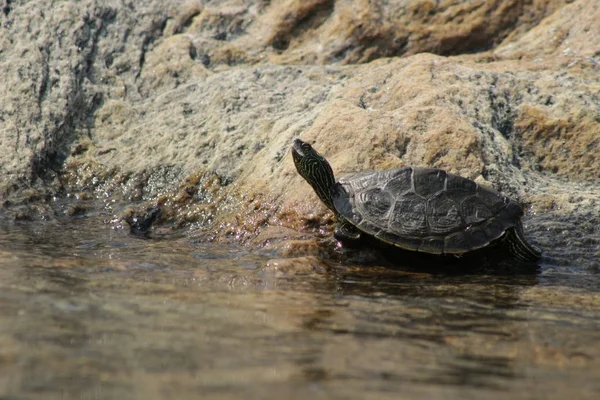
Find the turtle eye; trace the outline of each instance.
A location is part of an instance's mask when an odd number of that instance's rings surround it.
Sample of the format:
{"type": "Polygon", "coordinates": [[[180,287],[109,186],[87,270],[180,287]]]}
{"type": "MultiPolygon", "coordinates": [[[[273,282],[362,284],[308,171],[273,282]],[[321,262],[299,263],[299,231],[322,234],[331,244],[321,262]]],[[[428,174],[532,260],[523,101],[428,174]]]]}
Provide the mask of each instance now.
{"type": "Polygon", "coordinates": [[[303,145],[301,146],[303,150],[309,150],[311,149],[311,145],[305,142],[301,144],[303,145]]]}

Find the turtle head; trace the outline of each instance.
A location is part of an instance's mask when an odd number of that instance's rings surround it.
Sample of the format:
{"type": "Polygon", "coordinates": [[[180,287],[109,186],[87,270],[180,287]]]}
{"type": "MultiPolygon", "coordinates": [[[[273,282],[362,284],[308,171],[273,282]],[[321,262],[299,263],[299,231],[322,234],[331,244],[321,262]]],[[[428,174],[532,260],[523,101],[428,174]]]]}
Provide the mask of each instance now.
{"type": "Polygon", "coordinates": [[[299,139],[295,139],[292,148],[292,154],[295,166],[300,175],[312,186],[318,196],[332,211],[336,212],[333,203],[333,196],[335,185],[335,180],[332,168],[325,158],[320,155],[309,143],[304,142],[299,139]]]}

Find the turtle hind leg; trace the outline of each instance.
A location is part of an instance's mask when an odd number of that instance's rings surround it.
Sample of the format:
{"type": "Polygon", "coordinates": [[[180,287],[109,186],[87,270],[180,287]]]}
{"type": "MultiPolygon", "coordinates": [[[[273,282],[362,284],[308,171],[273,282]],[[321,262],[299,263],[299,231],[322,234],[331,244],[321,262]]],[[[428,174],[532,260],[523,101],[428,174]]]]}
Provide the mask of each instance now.
{"type": "Polygon", "coordinates": [[[334,237],[344,245],[347,245],[353,247],[358,245],[361,239],[361,234],[359,230],[347,221],[344,220],[337,223],[334,229],[334,237]]]}
{"type": "Polygon", "coordinates": [[[509,228],[506,232],[503,243],[510,253],[517,258],[523,261],[531,262],[538,261],[541,256],[541,250],[535,246],[528,243],[524,236],[521,223],[519,222],[515,227],[509,228]]]}

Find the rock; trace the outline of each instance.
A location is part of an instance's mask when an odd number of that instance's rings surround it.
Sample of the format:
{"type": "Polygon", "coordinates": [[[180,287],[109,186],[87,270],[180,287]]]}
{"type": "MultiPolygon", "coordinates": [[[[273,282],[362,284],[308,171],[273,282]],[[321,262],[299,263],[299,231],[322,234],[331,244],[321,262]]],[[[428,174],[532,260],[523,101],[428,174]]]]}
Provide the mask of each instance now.
{"type": "MultiPolygon", "coordinates": [[[[193,225],[202,231],[206,240],[237,240],[249,243],[265,242],[272,225],[327,236],[332,217],[294,168],[288,151],[295,136],[311,141],[331,161],[336,174],[367,169],[393,168],[409,164],[444,168],[492,186],[523,202],[530,213],[594,221],[600,216],[599,171],[600,138],[599,8],[595,0],[516,2],[394,2],[340,1],[220,2],[218,7],[202,2],[180,2],[169,6],[157,1],[105,5],[91,0],[56,5],[50,14],[36,2],[10,2],[0,17],[0,61],[5,79],[0,84],[1,146],[14,150],[0,154],[3,204],[31,218],[51,199],[71,193],[94,193],[106,208],[117,214],[135,202],[139,209],[161,204],[162,220],[171,221],[173,229],[193,225]],[[37,196],[22,195],[24,189],[38,191],[37,196]]],[[[53,208],[41,209],[46,218],[53,208]]]]}
{"type": "Polygon", "coordinates": [[[0,17],[0,59],[3,77],[0,87],[0,95],[3,99],[0,108],[1,133],[0,142],[1,148],[14,150],[3,152],[0,170],[3,187],[15,182],[28,186],[35,177],[46,177],[61,169],[75,141],[92,135],[94,114],[107,96],[119,96],[125,93],[143,66],[146,48],[157,38],[167,17],[159,1],[147,2],[149,8],[130,7],[136,2],[125,2],[120,9],[99,5],[94,1],[70,2],[54,4],[51,9],[39,2],[8,2],[0,17]],[[104,73],[109,69],[119,72],[119,76],[104,73]]]}
{"type": "Polygon", "coordinates": [[[216,37],[228,38],[234,46],[253,56],[257,53],[264,54],[273,63],[285,63],[318,64],[367,62],[378,58],[430,52],[444,55],[475,52],[489,49],[498,44],[507,36],[517,38],[539,22],[543,18],[564,5],[568,1],[539,1],[529,4],[514,0],[489,2],[439,1],[388,2],[360,0],[346,1],[320,0],[282,0],[254,8],[250,7],[254,13],[239,9],[234,13],[231,7],[221,6],[217,9],[206,9],[194,19],[199,21],[191,27],[198,28],[208,21],[223,28],[210,32],[216,37]],[[250,15],[254,21],[247,23],[250,15]]]}
{"type": "Polygon", "coordinates": [[[597,67],[597,58],[600,45],[596,39],[598,34],[599,28],[596,22],[600,14],[600,8],[597,2],[586,0],[573,2],[550,15],[519,38],[515,40],[507,40],[494,51],[495,56],[503,58],[533,60],[535,65],[544,69],[556,68],[557,66],[570,67],[577,65],[582,68],[597,67]]]}
{"type": "Polygon", "coordinates": [[[322,263],[324,262],[313,256],[307,257],[274,259],[269,260],[264,268],[264,273],[268,275],[272,275],[279,278],[293,276],[311,276],[315,274],[324,274],[327,270],[327,266],[322,263]]]}

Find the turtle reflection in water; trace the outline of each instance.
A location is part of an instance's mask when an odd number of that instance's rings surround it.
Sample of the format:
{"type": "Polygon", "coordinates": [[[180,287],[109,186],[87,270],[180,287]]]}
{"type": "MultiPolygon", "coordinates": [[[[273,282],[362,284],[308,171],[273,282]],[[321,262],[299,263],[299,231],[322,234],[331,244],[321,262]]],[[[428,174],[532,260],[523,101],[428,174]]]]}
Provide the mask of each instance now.
{"type": "Polygon", "coordinates": [[[397,169],[357,173],[336,181],[330,164],[309,144],[298,139],[293,142],[292,153],[296,168],[300,174],[313,188],[318,196],[334,214],[337,222],[333,236],[342,243],[355,243],[365,235],[402,249],[440,255],[459,255],[488,246],[493,242],[498,243],[520,260],[531,262],[540,259],[541,251],[525,240],[520,219],[523,214],[521,206],[497,191],[481,186],[471,180],[433,168],[406,167],[397,169]]]}

